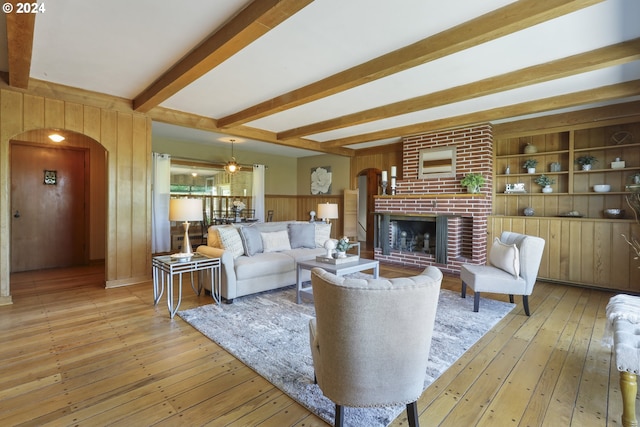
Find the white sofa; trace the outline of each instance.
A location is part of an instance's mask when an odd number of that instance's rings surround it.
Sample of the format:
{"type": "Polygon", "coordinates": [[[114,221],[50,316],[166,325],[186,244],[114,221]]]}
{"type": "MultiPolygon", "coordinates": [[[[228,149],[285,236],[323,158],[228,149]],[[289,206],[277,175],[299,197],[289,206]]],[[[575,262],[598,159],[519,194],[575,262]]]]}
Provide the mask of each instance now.
{"type": "MultiPolygon", "coordinates": [[[[232,302],[234,298],[295,284],[296,280],[296,261],[315,259],[316,256],[327,253],[323,246],[325,241],[330,238],[331,224],[296,221],[275,222],[210,226],[208,230],[207,245],[202,245],[197,248],[197,252],[206,256],[221,258],[221,295],[225,302],[232,302]]],[[[303,270],[303,280],[310,280],[310,271],[303,270]]],[[[210,290],[210,280],[205,280],[205,287],[210,290]]]]}

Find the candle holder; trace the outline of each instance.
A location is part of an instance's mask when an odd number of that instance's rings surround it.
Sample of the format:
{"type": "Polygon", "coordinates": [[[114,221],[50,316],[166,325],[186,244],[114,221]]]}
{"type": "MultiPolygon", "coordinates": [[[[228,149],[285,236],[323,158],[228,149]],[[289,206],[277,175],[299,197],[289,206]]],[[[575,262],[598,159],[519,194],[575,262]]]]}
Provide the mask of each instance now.
{"type": "Polygon", "coordinates": [[[391,178],[391,195],[396,195],[396,178],[397,177],[393,176],[391,178]]]}
{"type": "Polygon", "coordinates": [[[388,182],[386,181],[382,181],[381,183],[382,191],[382,195],[387,195],[386,189],[387,189],[388,182]]]}

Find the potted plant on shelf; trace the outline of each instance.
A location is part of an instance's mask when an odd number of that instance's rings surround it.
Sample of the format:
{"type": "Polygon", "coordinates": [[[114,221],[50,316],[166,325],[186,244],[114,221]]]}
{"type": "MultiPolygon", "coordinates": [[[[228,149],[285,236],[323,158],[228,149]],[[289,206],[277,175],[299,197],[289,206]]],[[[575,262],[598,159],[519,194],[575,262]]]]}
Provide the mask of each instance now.
{"type": "Polygon", "coordinates": [[[551,185],[555,183],[555,179],[549,177],[543,174],[542,174],[534,180],[535,183],[543,187],[542,190],[543,193],[549,193],[553,191],[551,185]]]}
{"type": "Polygon", "coordinates": [[[588,155],[577,157],[576,162],[582,166],[582,170],[591,170],[593,164],[594,164],[598,161],[594,156],[588,155]]]}
{"type": "Polygon", "coordinates": [[[535,173],[535,169],[538,162],[536,159],[528,159],[524,162],[523,167],[526,169],[529,174],[535,173]]]}
{"type": "Polygon", "coordinates": [[[485,182],[485,178],[481,174],[473,173],[468,173],[460,182],[462,186],[466,186],[469,193],[480,193],[480,188],[485,182]]]}

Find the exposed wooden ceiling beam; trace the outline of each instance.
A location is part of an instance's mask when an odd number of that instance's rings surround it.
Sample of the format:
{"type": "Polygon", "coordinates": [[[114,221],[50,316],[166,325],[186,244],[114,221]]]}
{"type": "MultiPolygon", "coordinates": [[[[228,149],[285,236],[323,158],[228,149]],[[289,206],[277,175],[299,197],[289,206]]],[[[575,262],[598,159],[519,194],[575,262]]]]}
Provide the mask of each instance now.
{"type": "Polygon", "coordinates": [[[133,109],[140,112],[147,112],[211,70],[312,2],[314,0],[255,0],[245,8],[221,28],[201,43],[142,92],[133,99],[133,109]]]}
{"type": "Polygon", "coordinates": [[[593,123],[606,120],[609,123],[628,123],[632,117],[636,119],[632,121],[640,121],[640,101],[632,101],[630,102],[622,103],[569,112],[565,112],[551,116],[545,116],[526,119],[502,123],[494,125],[493,130],[494,137],[507,138],[529,134],[535,134],[559,132],[568,128],[575,130],[593,127],[593,123]]]}
{"type": "Polygon", "coordinates": [[[454,128],[493,121],[506,118],[522,116],[565,108],[618,99],[623,99],[640,95],[640,79],[628,82],[621,83],[593,89],[517,104],[441,119],[363,134],[324,142],[327,146],[334,147],[344,146],[402,136],[419,134],[436,130],[454,128]]]}
{"type": "Polygon", "coordinates": [[[30,72],[34,34],[35,18],[36,14],[28,14],[16,13],[16,5],[17,1],[12,0],[6,4],[13,4],[13,12],[9,13],[5,13],[6,21],[9,74],[9,85],[16,88],[27,89],[29,84],[30,72]]]}
{"type": "Polygon", "coordinates": [[[278,139],[297,138],[401,115],[475,98],[582,73],[633,61],[640,59],[640,38],[636,39],[550,62],[533,66],[498,76],[390,104],[285,131],[278,133],[278,139]]]}
{"type": "Polygon", "coordinates": [[[236,126],[341,92],[372,81],[472,47],[557,17],[598,3],[603,0],[547,0],[543,2],[536,0],[520,0],[497,10],[397,50],[290,92],[271,99],[241,111],[219,119],[218,124],[222,127],[236,126]]]}
{"type": "Polygon", "coordinates": [[[147,114],[152,120],[186,127],[225,134],[290,147],[321,152],[325,153],[351,157],[355,155],[355,150],[343,147],[335,146],[331,147],[319,142],[305,139],[294,139],[286,141],[279,141],[275,133],[255,128],[244,126],[240,126],[229,129],[221,129],[218,127],[215,119],[160,107],[156,107],[147,114]]]}

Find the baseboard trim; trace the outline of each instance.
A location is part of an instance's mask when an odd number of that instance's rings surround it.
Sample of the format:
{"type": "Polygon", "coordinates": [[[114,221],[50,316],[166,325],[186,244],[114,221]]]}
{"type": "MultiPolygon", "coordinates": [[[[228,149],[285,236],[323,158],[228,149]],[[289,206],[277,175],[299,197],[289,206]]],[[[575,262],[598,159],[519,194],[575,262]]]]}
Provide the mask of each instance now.
{"type": "Polygon", "coordinates": [[[152,282],[152,275],[146,275],[139,277],[134,277],[123,279],[116,280],[106,281],[106,289],[119,287],[132,285],[147,282],[152,282]]]}

